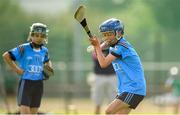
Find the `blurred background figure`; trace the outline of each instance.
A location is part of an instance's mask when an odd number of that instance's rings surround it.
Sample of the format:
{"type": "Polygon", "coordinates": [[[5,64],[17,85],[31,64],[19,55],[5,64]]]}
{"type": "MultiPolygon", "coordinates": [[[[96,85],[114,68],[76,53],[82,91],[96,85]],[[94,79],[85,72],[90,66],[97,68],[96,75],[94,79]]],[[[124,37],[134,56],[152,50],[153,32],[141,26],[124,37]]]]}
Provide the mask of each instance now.
{"type": "MultiPolygon", "coordinates": [[[[95,109],[94,113],[97,115],[100,114],[101,109],[104,99],[107,99],[108,104],[109,103],[115,98],[116,94],[116,78],[112,65],[111,65],[106,68],[101,68],[97,59],[95,52],[92,53],[92,58],[94,63],[93,70],[94,73],[90,74],[88,82],[89,81],[92,83],[89,83],[91,87],[91,97],[93,101],[95,104],[95,109]]],[[[107,55],[109,53],[109,49],[104,49],[106,50],[103,50],[104,55],[107,55]]]]}
{"type": "Polygon", "coordinates": [[[174,114],[178,114],[179,112],[180,98],[180,78],[178,73],[179,71],[177,67],[171,67],[170,71],[170,75],[167,79],[165,84],[165,88],[171,92],[174,101],[173,102],[174,110],[174,114]]]}

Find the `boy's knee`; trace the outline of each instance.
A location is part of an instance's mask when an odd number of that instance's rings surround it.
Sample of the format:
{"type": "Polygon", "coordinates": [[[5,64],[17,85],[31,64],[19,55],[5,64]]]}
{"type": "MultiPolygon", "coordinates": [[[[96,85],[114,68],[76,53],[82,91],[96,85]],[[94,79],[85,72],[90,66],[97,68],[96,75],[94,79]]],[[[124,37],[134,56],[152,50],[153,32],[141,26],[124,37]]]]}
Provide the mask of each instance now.
{"type": "Polygon", "coordinates": [[[20,114],[30,114],[30,108],[27,106],[21,105],[20,108],[20,114]]]}
{"type": "Polygon", "coordinates": [[[111,108],[107,108],[105,111],[106,115],[119,114],[127,114],[132,110],[129,108],[120,109],[117,111],[115,111],[111,108]]]}
{"type": "Polygon", "coordinates": [[[114,114],[112,109],[108,108],[105,110],[106,115],[114,114]]]}

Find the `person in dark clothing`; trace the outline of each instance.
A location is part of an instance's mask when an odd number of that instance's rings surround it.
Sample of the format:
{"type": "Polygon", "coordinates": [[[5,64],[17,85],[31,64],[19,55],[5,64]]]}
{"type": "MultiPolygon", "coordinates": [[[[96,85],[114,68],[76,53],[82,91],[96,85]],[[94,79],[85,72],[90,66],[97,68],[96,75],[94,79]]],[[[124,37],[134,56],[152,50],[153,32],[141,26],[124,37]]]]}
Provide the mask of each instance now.
{"type": "MultiPolygon", "coordinates": [[[[94,70],[95,81],[91,88],[91,95],[92,99],[95,103],[95,114],[100,114],[100,110],[102,105],[105,98],[107,99],[108,104],[115,98],[116,94],[116,78],[115,73],[113,69],[112,65],[110,65],[106,68],[101,68],[98,61],[96,56],[94,51],[92,54],[92,58],[94,63],[94,67],[93,72],[94,70]]],[[[108,49],[104,49],[106,50],[103,50],[104,55],[107,55],[109,53],[108,49]]]]}

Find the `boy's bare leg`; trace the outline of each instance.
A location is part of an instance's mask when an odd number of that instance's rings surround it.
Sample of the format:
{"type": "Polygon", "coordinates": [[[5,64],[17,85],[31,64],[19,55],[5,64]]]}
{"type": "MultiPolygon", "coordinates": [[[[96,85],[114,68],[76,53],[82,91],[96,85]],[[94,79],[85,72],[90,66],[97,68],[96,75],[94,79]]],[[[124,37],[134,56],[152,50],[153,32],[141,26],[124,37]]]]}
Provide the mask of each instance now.
{"type": "Polygon", "coordinates": [[[121,114],[126,114],[130,113],[131,109],[129,108],[125,108],[115,113],[118,115],[121,114]]]}
{"type": "Polygon", "coordinates": [[[31,115],[32,114],[37,114],[38,110],[38,108],[37,108],[33,107],[35,108],[30,108],[31,115]]]}
{"type": "Polygon", "coordinates": [[[127,114],[132,110],[128,107],[130,106],[128,105],[122,101],[118,99],[115,99],[108,107],[106,110],[106,113],[107,115],[112,114],[121,114],[119,113],[123,114],[121,113],[126,114],[127,114]]]}
{"type": "Polygon", "coordinates": [[[30,107],[29,106],[21,105],[20,108],[20,114],[30,114],[30,107]]]}

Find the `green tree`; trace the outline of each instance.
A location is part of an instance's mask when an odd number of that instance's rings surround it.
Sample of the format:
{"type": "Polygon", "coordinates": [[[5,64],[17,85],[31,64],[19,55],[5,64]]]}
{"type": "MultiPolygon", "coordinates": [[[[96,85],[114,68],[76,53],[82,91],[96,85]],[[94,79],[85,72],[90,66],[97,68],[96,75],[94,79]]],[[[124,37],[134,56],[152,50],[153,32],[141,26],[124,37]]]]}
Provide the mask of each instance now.
{"type": "Polygon", "coordinates": [[[180,22],[179,24],[180,16],[180,12],[179,14],[180,6],[180,1],[178,0],[144,0],[144,4],[145,2],[149,7],[151,10],[153,14],[153,16],[157,23],[157,27],[156,31],[154,31],[155,36],[157,40],[155,41],[159,43],[155,43],[162,46],[159,47],[160,49],[159,54],[158,52],[156,53],[161,55],[161,59],[164,61],[179,61],[180,55],[180,54],[175,52],[176,50],[180,48],[178,44],[179,44],[180,40],[179,38],[180,32],[180,22]]]}
{"type": "MultiPolygon", "coordinates": [[[[1,24],[0,31],[0,53],[2,56],[2,53],[16,46],[17,46],[17,44],[24,42],[28,33],[27,32],[28,27],[26,25],[28,21],[26,16],[24,12],[22,12],[22,11],[17,4],[11,2],[13,1],[10,0],[1,0],[0,3],[0,26],[1,24]]],[[[1,73],[1,77],[6,78],[4,79],[5,85],[5,87],[8,93],[15,93],[16,78],[16,74],[12,72],[8,69],[7,68],[3,62],[2,58],[0,58],[1,66],[0,64],[3,73],[1,73]]]]}
{"type": "MultiPolygon", "coordinates": [[[[17,45],[17,44],[22,42],[25,41],[25,37],[27,34],[27,27],[25,26],[27,23],[26,15],[22,12],[17,4],[11,4],[13,3],[9,0],[1,0],[0,3],[0,26],[1,24],[0,33],[0,45],[1,47],[0,52],[1,54],[5,51],[12,47],[17,45]]],[[[1,60],[0,60],[1,62],[3,61],[1,60]]],[[[1,57],[0,59],[2,59],[1,57]]]]}

